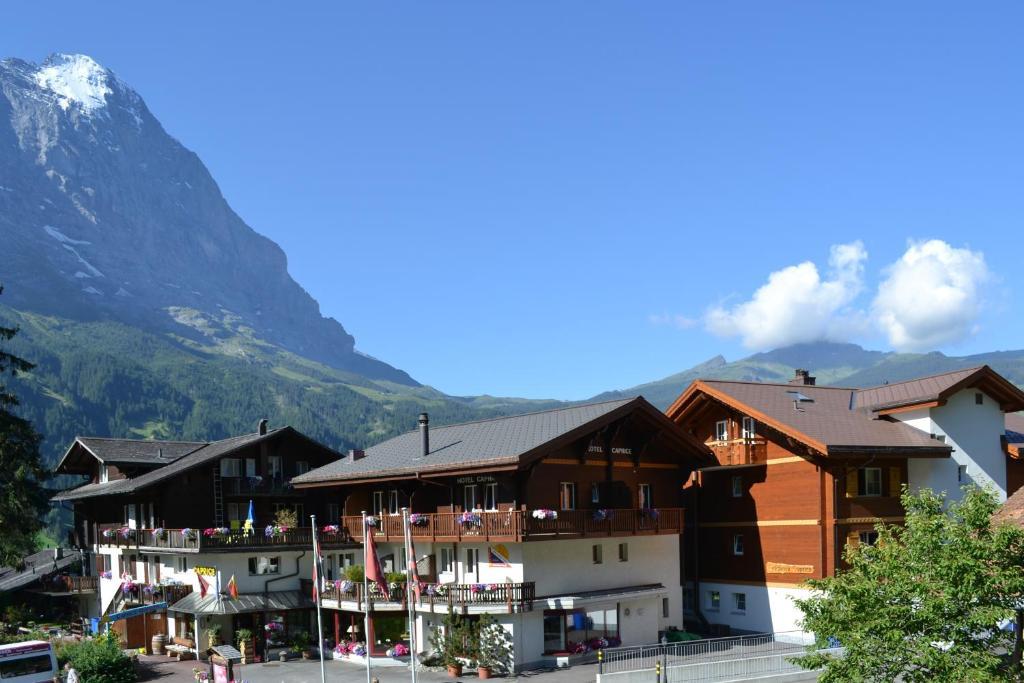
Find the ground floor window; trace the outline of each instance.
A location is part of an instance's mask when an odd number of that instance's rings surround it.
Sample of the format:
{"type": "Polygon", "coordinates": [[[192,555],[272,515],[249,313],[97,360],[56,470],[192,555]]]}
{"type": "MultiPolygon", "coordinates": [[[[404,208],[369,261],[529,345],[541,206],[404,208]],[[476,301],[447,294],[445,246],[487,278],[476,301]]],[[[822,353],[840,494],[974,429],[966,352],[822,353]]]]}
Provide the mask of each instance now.
{"type": "Polygon", "coordinates": [[[569,610],[544,610],[544,647],[546,653],[573,652],[575,647],[597,638],[618,639],[619,635],[618,624],[618,604],[612,607],[569,610]]]}
{"type": "Polygon", "coordinates": [[[746,612],[746,593],[733,593],[734,609],[737,612],[746,612]]]}
{"type": "Polygon", "coordinates": [[[859,533],[859,541],[861,545],[874,546],[878,540],[878,531],[863,531],[859,533]]]}

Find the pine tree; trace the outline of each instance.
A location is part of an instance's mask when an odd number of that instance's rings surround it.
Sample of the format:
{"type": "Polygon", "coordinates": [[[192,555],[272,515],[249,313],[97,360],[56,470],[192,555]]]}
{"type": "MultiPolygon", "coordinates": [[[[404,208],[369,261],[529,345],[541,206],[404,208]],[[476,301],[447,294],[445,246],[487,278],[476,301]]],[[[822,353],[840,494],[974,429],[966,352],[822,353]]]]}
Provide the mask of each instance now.
{"type": "MultiPolygon", "coordinates": [[[[47,475],[41,464],[39,449],[41,437],[29,422],[15,415],[12,410],[19,402],[3,382],[5,377],[29,371],[34,367],[32,363],[0,348],[0,474],[0,526],[0,566],[15,566],[20,559],[36,550],[36,535],[42,526],[42,516],[48,505],[45,491],[40,483],[47,475]]],[[[17,328],[0,326],[0,343],[11,340],[18,332],[17,328]]]]}

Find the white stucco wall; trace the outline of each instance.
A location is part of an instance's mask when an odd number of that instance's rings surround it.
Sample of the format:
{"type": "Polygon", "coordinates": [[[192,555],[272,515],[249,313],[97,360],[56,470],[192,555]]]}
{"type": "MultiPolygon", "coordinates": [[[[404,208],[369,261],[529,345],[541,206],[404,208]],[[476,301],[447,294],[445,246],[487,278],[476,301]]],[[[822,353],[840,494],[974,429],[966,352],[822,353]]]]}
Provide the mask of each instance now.
{"type": "Polygon", "coordinates": [[[801,588],[779,587],[711,582],[701,582],[699,599],[702,612],[710,623],[728,625],[734,630],[752,632],[787,632],[800,630],[802,614],[795,604],[794,598],[808,597],[809,591],[801,588]],[[718,611],[708,608],[708,595],[710,591],[719,591],[721,598],[721,605],[718,611]],[[743,613],[734,609],[734,593],[743,593],[746,597],[746,609],[743,613]]]}
{"type": "Polygon", "coordinates": [[[975,399],[978,390],[969,388],[954,394],[944,406],[894,414],[895,418],[925,433],[945,436],[947,444],[953,447],[952,457],[948,459],[910,459],[908,467],[909,481],[912,491],[927,487],[935,491],[945,491],[951,499],[959,499],[961,486],[970,483],[991,487],[1002,500],[1006,500],[1006,456],[1002,449],[1000,438],[1005,432],[1004,415],[996,401],[983,393],[983,405],[977,405],[975,399]],[[966,478],[962,483],[958,477],[958,466],[967,466],[966,478]]]}

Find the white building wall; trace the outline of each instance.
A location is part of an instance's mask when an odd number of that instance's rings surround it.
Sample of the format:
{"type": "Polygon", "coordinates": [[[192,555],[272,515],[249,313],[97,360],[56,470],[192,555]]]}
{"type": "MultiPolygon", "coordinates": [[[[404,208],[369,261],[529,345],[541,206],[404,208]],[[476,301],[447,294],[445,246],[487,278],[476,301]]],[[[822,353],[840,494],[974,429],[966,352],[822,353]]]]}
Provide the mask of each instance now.
{"type": "Polygon", "coordinates": [[[796,606],[795,599],[809,597],[810,590],[794,587],[771,587],[763,585],[736,584],[720,582],[701,582],[699,599],[702,612],[709,623],[729,625],[734,631],[759,632],[788,632],[801,630],[802,613],[796,606]],[[735,594],[744,594],[746,599],[746,611],[740,611],[735,608],[735,594]],[[710,595],[711,591],[718,591],[720,596],[720,606],[717,610],[710,607],[711,602],[710,595]]]}
{"type": "Polygon", "coordinates": [[[975,395],[982,392],[969,388],[954,394],[944,406],[894,414],[894,418],[925,433],[945,437],[946,443],[953,447],[952,459],[909,459],[908,467],[909,481],[912,491],[927,487],[937,492],[945,491],[951,499],[960,499],[962,486],[971,483],[992,488],[1003,501],[1007,498],[1006,461],[1000,438],[1005,432],[1004,415],[998,403],[984,393],[982,406],[976,404],[975,395]],[[966,478],[961,482],[959,466],[966,466],[966,478]]]}

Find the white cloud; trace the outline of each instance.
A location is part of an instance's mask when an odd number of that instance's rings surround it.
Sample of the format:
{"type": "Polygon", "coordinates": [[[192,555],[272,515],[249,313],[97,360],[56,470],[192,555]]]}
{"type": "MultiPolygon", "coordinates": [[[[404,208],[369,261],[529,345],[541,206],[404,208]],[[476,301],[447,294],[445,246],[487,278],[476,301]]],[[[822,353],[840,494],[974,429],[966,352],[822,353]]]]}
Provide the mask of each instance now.
{"type": "Polygon", "coordinates": [[[689,329],[695,327],[700,321],[696,319],[676,314],[663,313],[661,314],[652,314],[648,316],[648,320],[652,325],[659,326],[672,326],[681,329],[689,329]]]}
{"type": "Polygon", "coordinates": [[[747,347],[758,349],[772,348],[796,343],[823,340],[845,340],[864,328],[864,314],[848,307],[863,289],[864,263],[868,256],[862,242],[833,245],[830,250],[828,279],[823,280],[815,263],[808,261],[771,273],[767,282],[758,289],[750,300],[727,309],[721,306],[712,307],[705,316],[705,325],[711,332],[723,336],[740,336],[747,347]]]}
{"type": "Polygon", "coordinates": [[[873,317],[895,349],[903,351],[930,351],[944,344],[960,340],[977,330],[976,322],[983,303],[982,287],[991,277],[982,253],[952,247],[941,239],[923,242],[912,242],[901,258],[885,270],[886,279],[880,284],[872,309],[873,317]]]}

